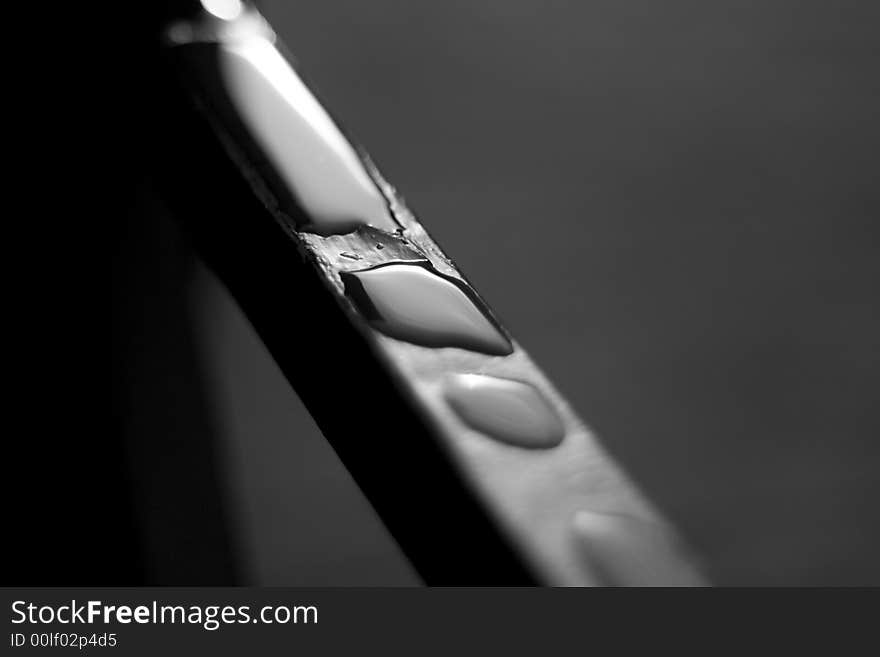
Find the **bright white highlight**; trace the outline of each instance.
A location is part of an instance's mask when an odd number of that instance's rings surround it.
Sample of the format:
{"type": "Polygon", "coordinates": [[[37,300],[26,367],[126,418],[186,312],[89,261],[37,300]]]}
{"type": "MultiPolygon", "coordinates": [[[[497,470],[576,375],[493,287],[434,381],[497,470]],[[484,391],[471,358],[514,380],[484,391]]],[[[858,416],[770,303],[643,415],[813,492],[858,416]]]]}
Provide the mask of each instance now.
{"type": "Polygon", "coordinates": [[[228,44],[224,49],[226,55],[221,61],[221,71],[231,97],[248,127],[310,217],[313,229],[322,234],[345,232],[365,223],[392,232],[399,227],[390,216],[385,200],[367,173],[355,151],[326,112],[271,41],[261,37],[228,44]]]}
{"type": "Polygon", "coordinates": [[[233,20],[239,17],[242,13],[244,8],[240,0],[200,0],[204,9],[217,18],[224,20],[233,20]]]}

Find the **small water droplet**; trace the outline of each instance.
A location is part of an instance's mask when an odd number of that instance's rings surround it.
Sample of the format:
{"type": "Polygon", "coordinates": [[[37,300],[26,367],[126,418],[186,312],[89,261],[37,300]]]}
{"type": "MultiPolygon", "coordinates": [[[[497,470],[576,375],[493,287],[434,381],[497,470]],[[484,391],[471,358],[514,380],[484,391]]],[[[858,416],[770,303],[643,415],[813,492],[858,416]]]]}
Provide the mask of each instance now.
{"type": "Polygon", "coordinates": [[[532,385],[524,382],[481,375],[466,374],[455,376],[448,381],[444,394],[447,401],[466,424],[501,441],[522,447],[533,448],[549,448],[557,445],[562,441],[565,431],[559,416],[542,393],[532,385]]]}
{"type": "Polygon", "coordinates": [[[573,528],[583,548],[590,570],[603,586],[699,586],[704,583],[698,572],[686,559],[678,546],[674,535],[662,525],[620,514],[583,511],[576,514],[573,520],[573,528]]]}
{"type": "Polygon", "coordinates": [[[378,250],[380,250],[384,248],[384,245],[380,243],[379,243],[375,245],[378,250]]]}
{"type": "Polygon", "coordinates": [[[343,272],[341,276],[346,293],[366,320],[377,330],[391,337],[428,347],[456,347],[493,355],[506,355],[512,353],[512,346],[471,288],[464,281],[437,272],[427,263],[390,263],[355,272],[343,272]]]}

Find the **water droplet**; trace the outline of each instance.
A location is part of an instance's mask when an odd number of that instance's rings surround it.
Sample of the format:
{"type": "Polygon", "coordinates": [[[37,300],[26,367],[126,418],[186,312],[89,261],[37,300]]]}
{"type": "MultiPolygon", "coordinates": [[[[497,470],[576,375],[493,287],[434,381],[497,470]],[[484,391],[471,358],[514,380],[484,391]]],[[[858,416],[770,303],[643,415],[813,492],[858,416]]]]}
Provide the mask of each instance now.
{"type": "Polygon", "coordinates": [[[506,355],[512,352],[512,346],[469,286],[458,279],[439,273],[427,263],[391,263],[356,272],[345,272],[341,274],[346,293],[372,327],[391,337],[429,347],[456,347],[494,355],[506,355]]]}
{"type": "Polygon", "coordinates": [[[201,0],[201,4],[205,10],[214,16],[223,20],[233,20],[239,17],[245,9],[240,0],[201,0]]]}
{"type": "Polygon", "coordinates": [[[454,376],[447,384],[444,395],[447,401],[466,424],[501,441],[522,447],[533,448],[548,448],[558,445],[564,437],[564,428],[559,416],[542,393],[532,385],[524,382],[481,375],[467,374],[454,376]]]}
{"type": "Polygon", "coordinates": [[[361,256],[347,252],[340,252],[340,256],[349,259],[357,261],[362,259],[361,256]]]}
{"type": "MultiPolygon", "coordinates": [[[[273,174],[267,182],[282,207],[293,203],[307,215],[307,222],[301,229],[323,235],[347,233],[367,224],[393,233],[400,227],[392,217],[386,200],[369,175],[356,151],[270,39],[258,36],[221,44],[218,49],[220,74],[233,115],[243,122],[252,139],[256,158],[269,166],[273,174]]],[[[298,217],[302,213],[288,210],[291,216],[298,217]]]]}
{"type": "Polygon", "coordinates": [[[582,511],[574,516],[573,528],[581,543],[590,569],[598,579],[601,585],[610,586],[698,586],[704,583],[695,568],[686,560],[671,531],[659,524],[619,514],[582,511]]]}
{"type": "Polygon", "coordinates": [[[375,245],[378,250],[382,250],[384,247],[384,245],[380,243],[379,243],[375,245]]]}

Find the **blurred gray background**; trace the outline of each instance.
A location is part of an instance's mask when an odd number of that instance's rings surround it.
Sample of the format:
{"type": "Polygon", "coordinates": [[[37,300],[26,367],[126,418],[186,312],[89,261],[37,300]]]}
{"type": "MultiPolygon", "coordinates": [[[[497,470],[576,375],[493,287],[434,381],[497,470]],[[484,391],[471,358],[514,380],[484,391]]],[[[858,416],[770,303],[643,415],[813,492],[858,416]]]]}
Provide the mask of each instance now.
{"type": "MultiPolygon", "coordinates": [[[[364,145],[442,245],[625,467],[706,558],[710,577],[718,584],[880,584],[880,420],[880,300],[876,291],[880,273],[880,127],[880,9],[876,2],[623,0],[407,2],[336,0],[273,1],[261,6],[333,112],[364,145]]],[[[418,584],[414,574],[220,284],[200,268],[188,293],[198,347],[222,444],[236,539],[247,582],[278,585],[418,584]]]]}

